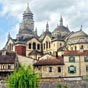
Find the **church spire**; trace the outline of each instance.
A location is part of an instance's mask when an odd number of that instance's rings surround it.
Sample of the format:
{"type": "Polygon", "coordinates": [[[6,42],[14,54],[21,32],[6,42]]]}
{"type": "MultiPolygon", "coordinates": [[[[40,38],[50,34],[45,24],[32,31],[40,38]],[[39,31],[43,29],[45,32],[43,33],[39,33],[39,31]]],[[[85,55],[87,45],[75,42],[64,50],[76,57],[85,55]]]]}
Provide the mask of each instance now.
{"type": "Polygon", "coordinates": [[[37,26],[34,32],[35,34],[36,36],[37,34],[37,26]]]}
{"type": "Polygon", "coordinates": [[[29,7],[29,3],[27,3],[27,7],[25,11],[23,12],[26,13],[32,13],[29,7]]]}
{"type": "Polygon", "coordinates": [[[63,26],[63,19],[61,15],[60,22],[60,26],[63,26]]]}
{"type": "Polygon", "coordinates": [[[82,31],[82,26],[81,24],[80,31],[82,31]]]}
{"type": "Polygon", "coordinates": [[[50,31],[49,30],[49,25],[47,21],[46,28],[46,32],[50,31]]]}
{"type": "Polygon", "coordinates": [[[23,19],[33,19],[33,13],[31,11],[29,7],[29,3],[27,3],[27,5],[26,9],[23,14],[23,19]]]}
{"type": "Polygon", "coordinates": [[[12,38],[11,37],[10,33],[8,33],[8,39],[12,38]]]}

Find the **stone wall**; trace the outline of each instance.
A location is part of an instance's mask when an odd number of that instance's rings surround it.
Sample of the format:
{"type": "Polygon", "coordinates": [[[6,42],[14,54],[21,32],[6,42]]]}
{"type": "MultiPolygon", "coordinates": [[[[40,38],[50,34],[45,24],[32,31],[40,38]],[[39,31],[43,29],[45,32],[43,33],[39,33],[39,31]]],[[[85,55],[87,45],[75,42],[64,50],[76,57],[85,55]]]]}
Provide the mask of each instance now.
{"type": "Polygon", "coordinates": [[[39,87],[40,88],[57,88],[57,85],[60,84],[66,84],[68,88],[88,88],[88,81],[68,81],[62,82],[56,81],[58,82],[51,81],[53,82],[40,82],[39,87]]]}

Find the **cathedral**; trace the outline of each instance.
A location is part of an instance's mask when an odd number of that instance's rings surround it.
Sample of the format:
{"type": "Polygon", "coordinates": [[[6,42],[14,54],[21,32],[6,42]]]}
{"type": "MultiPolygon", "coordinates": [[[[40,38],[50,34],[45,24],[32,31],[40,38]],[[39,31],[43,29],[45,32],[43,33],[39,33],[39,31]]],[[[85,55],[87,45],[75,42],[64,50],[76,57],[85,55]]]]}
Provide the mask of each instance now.
{"type": "Polygon", "coordinates": [[[37,30],[36,28],[34,31],[34,23],[33,14],[28,5],[27,7],[23,14],[23,19],[21,23],[20,24],[18,34],[16,35],[16,39],[13,39],[10,35],[9,33],[8,35],[8,39],[4,48],[7,50],[11,51],[15,51],[17,54],[33,58],[39,59],[42,55],[49,54],[54,55],[58,52],[59,55],[61,51],[67,50],[71,51],[78,50],[88,50],[88,36],[84,31],[83,33],[82,26],[81,27],[79,30],[80,31],[73,32],[73,31],[71,32],[68,27],[64,26],[63,19],[63,17],[60,18],[60,23],[53,31],[52,33],[49,29],[49,25],[47,21],[46,28],[46,30],[39,36],[38,37],[37,30]]]}
{"type": "Polygon", "coordinates": [[[60,23],[53,31],[53,32],[50,31],[48,21],[46,25],[46,30],[39,36],[38,37],[37,30],[36,28],[34,31],[34,23],[33,14],[29,7],[28,5],[27,7],[23,14],[23,19],[21,23],[20,24],[18,34],[16,35],[16,39],[13,39],[8,33],[8,39],[4,48],[7,50],[12,52],[12,51],[16,52],[17,55],[20,55],[19,61],[23,59],[22,58],[25,60],[21,62],[26,62],[25,64],[27,64],[28,60],[26,61],[26,58],[28,58],[34,67],[35,72],[39,72],[43,79],[44,78],[61,77],[65,79],[63,80],[68,80],[69,76],[70,77],[74,78],[77,77],[79,81],[80,80],[86,75],[88,75],[88,36],[82,29],[82,25],[79,30],[79,31],[74,32],[69,30],[69,28],[65,26],[64,27],[63,17],[60,17],[60,23]],[[36,61],[37,62],[33,62],[35,59],[36,61]],[[30,60],[34,60],[32,61],[30,60]]]}

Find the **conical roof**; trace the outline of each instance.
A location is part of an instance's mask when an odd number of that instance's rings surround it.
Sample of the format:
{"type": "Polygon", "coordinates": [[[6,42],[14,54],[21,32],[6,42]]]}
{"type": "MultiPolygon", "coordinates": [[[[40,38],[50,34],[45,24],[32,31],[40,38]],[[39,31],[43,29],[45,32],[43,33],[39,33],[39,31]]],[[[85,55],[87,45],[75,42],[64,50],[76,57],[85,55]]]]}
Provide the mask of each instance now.
{"type": "Polygon", "coordinates": [[[27,7],[25,11],[23,12],[26,13],[32,13],[29,7],[29,4],[27,2],[27,7]]]}

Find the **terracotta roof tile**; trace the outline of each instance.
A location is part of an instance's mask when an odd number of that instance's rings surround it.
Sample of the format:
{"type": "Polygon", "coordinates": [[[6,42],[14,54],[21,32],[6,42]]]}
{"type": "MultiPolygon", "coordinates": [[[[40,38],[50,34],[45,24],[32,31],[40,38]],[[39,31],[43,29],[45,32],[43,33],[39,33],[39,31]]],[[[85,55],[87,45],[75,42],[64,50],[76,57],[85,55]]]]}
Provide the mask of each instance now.
{"type": "Polygon", "coordinates": [[[67,55],[65,56],[70,55],[77,55],[75,56],[79,55],[78,56],[84,55],[88,55],[88,50],[80,51],[76,51],[78,50],[74,51],[64,51],[64,55],[67,55]]]}
{"type": "Polygon", "coordinates": [[[15,62],[16,55],[17,54],[13,53],[6,52],[6,55],[0,55],[0,64],[14,64],[15,62]]]}
{"type": "Polygon", "coordinates": [[[51,58],[47,59],[49,58],[45,59],[42,59],[35,63],[34,66],[39,66],[52,65],[64,65],[64,61],[63,58],[59,57],[58,58],[54,58],[50,59],[51,58]]]}

